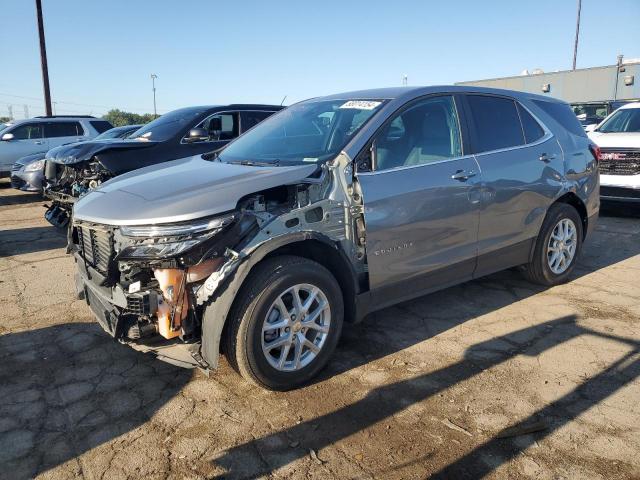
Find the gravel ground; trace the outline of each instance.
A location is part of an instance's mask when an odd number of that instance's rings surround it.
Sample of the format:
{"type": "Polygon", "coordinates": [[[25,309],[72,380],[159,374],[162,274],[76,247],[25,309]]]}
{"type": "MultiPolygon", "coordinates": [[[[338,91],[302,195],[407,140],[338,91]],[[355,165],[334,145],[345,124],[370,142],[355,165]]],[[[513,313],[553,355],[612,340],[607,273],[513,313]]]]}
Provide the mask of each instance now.
{"type": "Polygon", "coordinates": [[[504,272],[377,312],[357,326],[347,326],[333,361],[314,385],[289,393],[270,393],[248,385],[225,364],[213,376],[169,366],[114,342],[94,323],[88,307],[74,298],[72,260],[64,252],[65,238],[45,222],[40,197],[12,190],[3,179],[0,183],[0,308],[5,314],[0,325],[0,479],[34,478],[251,478],[386,479],[453,478],[640,478],[640,381],[640,213],[623,210],[609,210],[601,218],[594,236],[589,241],[571,282],[548,290],[527,284],[516,271],[504,272]]]}

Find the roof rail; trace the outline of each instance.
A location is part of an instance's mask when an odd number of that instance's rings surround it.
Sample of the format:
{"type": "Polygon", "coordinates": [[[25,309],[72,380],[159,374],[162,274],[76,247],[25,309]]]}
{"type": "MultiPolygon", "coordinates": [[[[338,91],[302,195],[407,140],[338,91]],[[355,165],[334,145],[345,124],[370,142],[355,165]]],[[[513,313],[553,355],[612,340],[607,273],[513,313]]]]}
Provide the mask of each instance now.
{"type": "Polygon", "coordinates": [[[89,115],[54,115],[48,116],[44,115],[46,116],[37,116],[33,118],[42,118],[40,119],[47,118],[96,118],[95,116],[89,115]]]}

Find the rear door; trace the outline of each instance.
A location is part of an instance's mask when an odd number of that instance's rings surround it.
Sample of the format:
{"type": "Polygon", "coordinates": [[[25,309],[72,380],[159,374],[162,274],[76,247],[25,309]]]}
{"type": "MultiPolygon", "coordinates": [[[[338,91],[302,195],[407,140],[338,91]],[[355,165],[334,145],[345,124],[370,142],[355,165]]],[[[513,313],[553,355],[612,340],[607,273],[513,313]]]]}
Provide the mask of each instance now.
{"type": "Polygon", "coordinates": [[[36,153],[44,152],[48,150],[48,143],[44,137],[43,126],[44,124],[40,122],[26,123],[4,130],[2,134],[10,133],[14,135],[14,139],[7,141],[0,141],[0,170],[9,170],[13,164],[19,159],[24,156],[36,153]]]}
{"type": "Polygon", "coordinates": [[[73,143],[84,140],[84,130],[80,123],[76,121],[59,121],[55,122],[47,122],[45,125],[45,136],[49,143],[49,148],[53,148],[60,145],[71,143],[73,143]]]}
{"type": "Polygon", "coordinates": [[[563,170],[563,155],[556,139],[530,111],[519,102],[510,97],[468,94],[465,106],[468,114],[473,148],[482,173],[482,204],[478,237],[478,263],[475,276],[480,276],[528,261],[530,252],[548,208],[562,188],[563,170]]]}
{"type": "Polygon", "coordinates": [[[375,136],[372,145],[372,155],[375,164],[373,172],[358,172],[358,179],[363,195],[367,254],[370,286],[374,303],[381,306],[469,279],[475,267],[479,216],[479,202],[476,185],[481,179],[480,170],[473,156],[465,154],[461,124],[454,96],[444,95],[423,98],[408,105],[388,121],[375,136]]]}

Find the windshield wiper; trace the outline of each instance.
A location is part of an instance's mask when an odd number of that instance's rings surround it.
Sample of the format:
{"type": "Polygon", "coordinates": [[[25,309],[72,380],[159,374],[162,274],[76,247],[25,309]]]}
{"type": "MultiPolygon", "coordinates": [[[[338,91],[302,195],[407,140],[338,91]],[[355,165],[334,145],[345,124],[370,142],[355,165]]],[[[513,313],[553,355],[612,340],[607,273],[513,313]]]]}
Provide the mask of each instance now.
{"type": "Polygon", "coordinates": [[[205,160],[215,160],[224,147],[217,149],[210,152],[207,152],[201,155],[201,158],[205,160]]]}
{"type": "Polygon", "coordinates": [[[263,162],[251,160],[247,160],[231,161],[225,163],[240,165],[253,166],[264,166],[268,167],[275,166],[279,166],[280,159],[275,159],[274,161],[270,162],[263,162]]]}

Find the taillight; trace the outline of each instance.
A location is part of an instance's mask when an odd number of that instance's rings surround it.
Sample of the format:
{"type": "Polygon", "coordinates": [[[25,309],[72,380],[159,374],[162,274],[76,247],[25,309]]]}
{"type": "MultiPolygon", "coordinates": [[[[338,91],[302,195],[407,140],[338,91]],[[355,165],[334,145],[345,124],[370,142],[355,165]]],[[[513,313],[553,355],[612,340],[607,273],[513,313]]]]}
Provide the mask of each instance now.
{"type": "Polygon", "coordinates": [[[590,144],[589,145],[589,149],[596,162],[599,162],[601,157],[601,151],[600,147],[593,143],[592,143],[590,144]]]}

